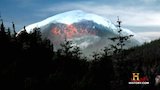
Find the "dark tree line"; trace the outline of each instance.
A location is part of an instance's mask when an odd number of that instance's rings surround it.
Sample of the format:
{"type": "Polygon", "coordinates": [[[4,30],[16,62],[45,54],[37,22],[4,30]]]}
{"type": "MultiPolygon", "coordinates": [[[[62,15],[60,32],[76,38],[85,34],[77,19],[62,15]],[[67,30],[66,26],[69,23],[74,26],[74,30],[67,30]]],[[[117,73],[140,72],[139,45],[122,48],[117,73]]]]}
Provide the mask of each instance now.
{"type": "Polygon", "coordinates": [[[15,27],[13,24],[13,29],[9,30],[4,27],[3,22],[0,27],[0,62],[0,74],[1,90],[6,89],[10,89],[33,90],[40,90],[38,89],[50,90],[54,89],[55,90],[79,90],[90,89],[99,90],[99,88],[103,89],[104,90],[108,88],[110,90],[111,86],[110,82],[113,76],[113,70],[111,58],[107,56],[107,54],[102,57],[97,60],[89,61],[85,58],[81,56],[81,51],[79,47],[75,47],[71,46],[72,42],[68,41],[66,41],[62,44],[60,49],[55,52],[54,53],[54,48],[51,42],[47,39],[42,39],[41,37],[41,33],[39,29],[40,28],[35,28],[32,33],[27,33],[25,29],[16,36],[16,32],[12,33],[11,32],[15,31],[15,27]]]}

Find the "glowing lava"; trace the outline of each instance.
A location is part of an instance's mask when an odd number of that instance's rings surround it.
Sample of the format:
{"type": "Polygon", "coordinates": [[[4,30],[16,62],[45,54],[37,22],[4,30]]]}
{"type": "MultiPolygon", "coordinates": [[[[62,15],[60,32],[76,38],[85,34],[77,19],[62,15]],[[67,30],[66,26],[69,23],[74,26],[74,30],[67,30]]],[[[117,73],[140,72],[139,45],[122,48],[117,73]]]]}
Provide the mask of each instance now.
{"type": "Polygon", "coordinates": [[[64,34],[65,34],[67,38],[71,38],[75,36],[77,34],[78,34],[77,28],[73,25],[71,24],[72,25],[67,25],[67,26],[64,30],[64,34]]]}
{"type": "Polygon", "coordinates": [[[56,27],[54,28],[52,28],[51,32],[55,35],[61,35],[60,30],[56,27]]]}
{"type": "Polygon", "coordinates": [[[64,28],[60,27],[53,27],[51,31],[53,35],[56,35],[62,37],[60,38],[64,38],[64,37],[68,39],[72,38],[76,36],[80,36],[88,34],[92,35],[96,35],[96,34],[95,30],[89,30],[80,28],[78,29],[72,24],[70,25],[66,25],[64,28]]]}

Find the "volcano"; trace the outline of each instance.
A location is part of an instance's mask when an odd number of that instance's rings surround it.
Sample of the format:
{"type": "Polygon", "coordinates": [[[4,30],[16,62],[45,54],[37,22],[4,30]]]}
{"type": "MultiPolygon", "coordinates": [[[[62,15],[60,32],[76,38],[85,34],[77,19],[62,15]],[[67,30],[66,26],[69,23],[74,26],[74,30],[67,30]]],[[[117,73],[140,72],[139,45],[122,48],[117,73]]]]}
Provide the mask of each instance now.
{"type": "MultiPolygon", "coordinates": [[[[114,37],[118,35],[118,28],[108,19],[98,15],[92,13],[88,13],[80,10],[72,10],[74,11],[70,11],[58,14],[48,18],[42,21],[26,26],[26,30],[28,33],[32,32],[35,27],[39,27],[42,33],[42,37],[46,37],[53,42],[56,51],[59,47],[60,49],[60,44],[64,42],[65,38],[66,39],[73,42],[72,46],[77,46],[81,48],[83,53],[87,55],[89,55],[93,52],[99,51],[99,50],[104,48],[105,47],[109,46],[115,43],[108,39],[114,37]]],[[[122,29],[122,35],[135,35],[131,39],[126,42],[126,46],[127,48],[139,45],[146,41],[146,40],[127,29],[123,28],[122,29]]]]}

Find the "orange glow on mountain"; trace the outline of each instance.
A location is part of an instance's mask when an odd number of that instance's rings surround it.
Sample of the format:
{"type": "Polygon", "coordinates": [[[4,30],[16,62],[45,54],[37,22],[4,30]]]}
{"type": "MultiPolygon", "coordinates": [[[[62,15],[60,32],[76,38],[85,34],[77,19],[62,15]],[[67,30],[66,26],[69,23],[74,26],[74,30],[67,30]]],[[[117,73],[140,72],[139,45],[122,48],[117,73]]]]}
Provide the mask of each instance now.
{"type": "Polygon", "coordinates": [[[72,25],[67,25],[67,26],[64,30],[64,34],[65,34],[67,38],[71,38],[77,34],[78,34],[77,28],[73,25],[71,24],[72,25]]]}
{"type": "Polygon", "coordinates": [[[87,34],[94,35],[96,35],[96,32],[92,30],[82,29],[83,28],[78,29],[72,24],[70,25],[65,25],[67,26],[63,28],[61,27],[53,27],[51,31],[53,35],[57,35],[61,37],[72,38],[75,36],[79,36],[87,34]]]}
{"type": "Polygon", "coordinates": [[[51,32],[55,35],[61,35],[60,30],[56,27],[54,28],[52,28],[51,32]]]}

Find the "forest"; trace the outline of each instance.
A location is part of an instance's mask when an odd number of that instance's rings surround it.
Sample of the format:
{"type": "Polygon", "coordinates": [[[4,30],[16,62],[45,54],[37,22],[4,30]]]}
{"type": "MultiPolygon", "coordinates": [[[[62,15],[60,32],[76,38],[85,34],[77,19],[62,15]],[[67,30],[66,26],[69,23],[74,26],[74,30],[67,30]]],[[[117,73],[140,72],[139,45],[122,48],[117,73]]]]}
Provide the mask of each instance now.
{"type": "MultiPolygon", "coordinates": [[[[160,90],[160,83],[156,84],[155,79],[157,75],[160,75],[160,39],[158,39],[149,43],[144,43],[143,45],[134,47],[127,49],[119,48],[121,49],[115,49],[115,45],[111,48],[106,47],[103,49],[103,53],[94,53],[92,61],[87,59],[87,58],[82,56],[81,48],[77,47],[73,47],[71,41],[64,40],[66,41],[61,44],[61,48],[54,52],[54,43],[50,42],[50,40],[42,38],[42,35],[39,28],[35,28],[33,32],[29,33],[26,32],[25,27],[23,31],[17,35],[14,23],[12,29],[6,27],[2,22],[0,25],[0,84],[0,90],[8,90],[13,89],[18,90],[16,89],[23,90],[41,90],[39,89],[46,90],[160,90]],[[128,84],[128,83],[132,77],[133,72],[140,72],[140,77],[147,76],[149,80],[149,84],[145,85],[141,84],[137,85],[132,85],[128,84]]],[[[123,46],[123,41],[118,45],[123,46]]],[[[111,38],[114,40],[118,38],[111,38]]],[[[131,37],[127,37],[128,40],[131,37]]]]}

